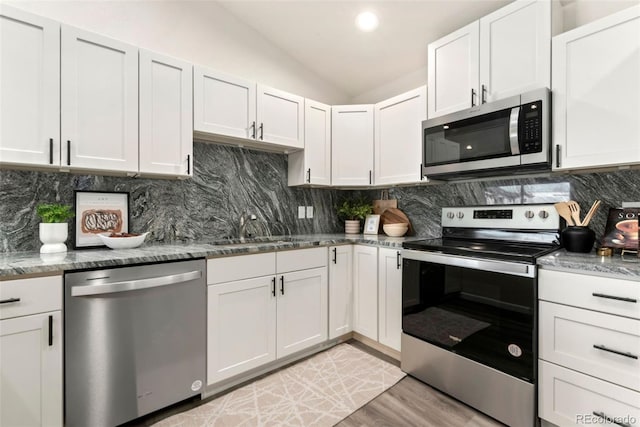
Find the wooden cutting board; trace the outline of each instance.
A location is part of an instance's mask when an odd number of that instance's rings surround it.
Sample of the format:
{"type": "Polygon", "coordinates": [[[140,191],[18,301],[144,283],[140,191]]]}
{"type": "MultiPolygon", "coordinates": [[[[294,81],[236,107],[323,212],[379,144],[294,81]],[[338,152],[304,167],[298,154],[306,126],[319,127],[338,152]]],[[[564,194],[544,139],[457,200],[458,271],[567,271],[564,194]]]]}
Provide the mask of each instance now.
{"type": "Polygon", "coordinates": [[[386,209],[391,208],[397,208],[397,199],[384,199],[380,200],[373,200],[373,214],[382,214],[386,209]]]}
{"type": "Polygon", "coordinates": [[[402,223],[408,223],[409,225],[407,235],[412,235],[413,233],[411,222],[403,211],[397,208],[390,207],[385,210],[381,215],[381,219],[380,221],[381,225],[387,224],[402,223]]]}

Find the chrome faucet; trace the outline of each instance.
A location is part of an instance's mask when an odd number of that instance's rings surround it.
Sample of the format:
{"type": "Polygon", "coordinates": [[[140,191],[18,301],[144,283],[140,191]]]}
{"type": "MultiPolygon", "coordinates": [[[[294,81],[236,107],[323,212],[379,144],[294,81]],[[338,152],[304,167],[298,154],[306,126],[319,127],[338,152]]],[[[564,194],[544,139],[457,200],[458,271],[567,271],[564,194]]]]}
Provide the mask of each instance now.
{"type": "Polygon", "coordinates": [[[249,220],[255,221],[257,219],[256,215],[250,214],[245,213],[247,212],[243,212],[240,217],[239,238],[241,239],[245,239],[246,237],[246,227],[249,220]]]}

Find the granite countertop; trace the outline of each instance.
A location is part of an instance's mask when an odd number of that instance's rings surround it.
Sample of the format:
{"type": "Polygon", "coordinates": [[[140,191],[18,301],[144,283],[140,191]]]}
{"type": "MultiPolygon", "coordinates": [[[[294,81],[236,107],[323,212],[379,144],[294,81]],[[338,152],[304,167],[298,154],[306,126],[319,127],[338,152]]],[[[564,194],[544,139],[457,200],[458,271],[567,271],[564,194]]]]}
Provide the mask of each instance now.
{"type": "Polygon", "coordinates": [[[592,252],[587,254],[567,252],[563,249],[538,259],[537,263],[540,267],[545,269],[565,271],[577,273],[624,279],[634,281],[640,281],[640,259],[634,254],[624,255],[624,257],[618,254],[608,257],[599,256],[592,252]]]}
{"type": "Polygon", "coordinates": [[[396,238],[380,235],[313,234],[312,235],[277,236],[241,240],[207,241],[179,244],[144,244],[140,248],[114,250],[106,248],[102,249],[71,250],[65,253],[55,254],[40,254],[36,252],[25,252],[7,253],[0,255],[0,279],[20,275],[48,273],[82,269],[121,266],[144,263],[180,260],[262,252],[354,243],[384,247],[401,248],[403,242],[412,238],[396,238]]]}

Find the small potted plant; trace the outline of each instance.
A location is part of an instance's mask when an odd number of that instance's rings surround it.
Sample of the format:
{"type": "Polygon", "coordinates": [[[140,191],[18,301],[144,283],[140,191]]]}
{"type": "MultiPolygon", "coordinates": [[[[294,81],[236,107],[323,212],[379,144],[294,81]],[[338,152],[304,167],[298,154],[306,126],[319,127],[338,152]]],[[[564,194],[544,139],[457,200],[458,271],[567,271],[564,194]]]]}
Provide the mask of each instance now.
{"type": "Polygon", "coordinates": [[[355,199],[350,199],[344,200],[341,204],[336,207],[337,213],[339,218],[345,221],[345,234],[356,234],[360,233],[361,225],[361,221],[365,219],[367,215],[372,213],[372,204],[363,198],[357,198],[355,199]]]}
{"type": "Polygon", "coordinates": [[[70,206],[62,204],[46,204],[39,204],[36,209],[37,215],[43,220],[39,225],[39,236],[40,240],[43,244],[40,249],[40,253],[53,253],[66,252],[67,248],[64,242],[68,239],[68,227],[67,220],[75,216],[70,206]]]}

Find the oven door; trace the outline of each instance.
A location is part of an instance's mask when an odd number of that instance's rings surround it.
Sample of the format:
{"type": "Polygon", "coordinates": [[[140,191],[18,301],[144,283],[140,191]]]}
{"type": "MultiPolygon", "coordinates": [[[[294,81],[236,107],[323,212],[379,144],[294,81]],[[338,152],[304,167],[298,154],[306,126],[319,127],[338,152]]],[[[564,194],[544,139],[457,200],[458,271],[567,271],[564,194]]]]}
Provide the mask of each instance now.
{"type": "Polygon", "coordinates": [[[536,274],[535,265],[461,257],[421,251],[405,250],[403,256],[402,301],[402,328],[404,333],[528,382],[534,383],[536,348],[535,342],[536,308],[536,274]]]}

